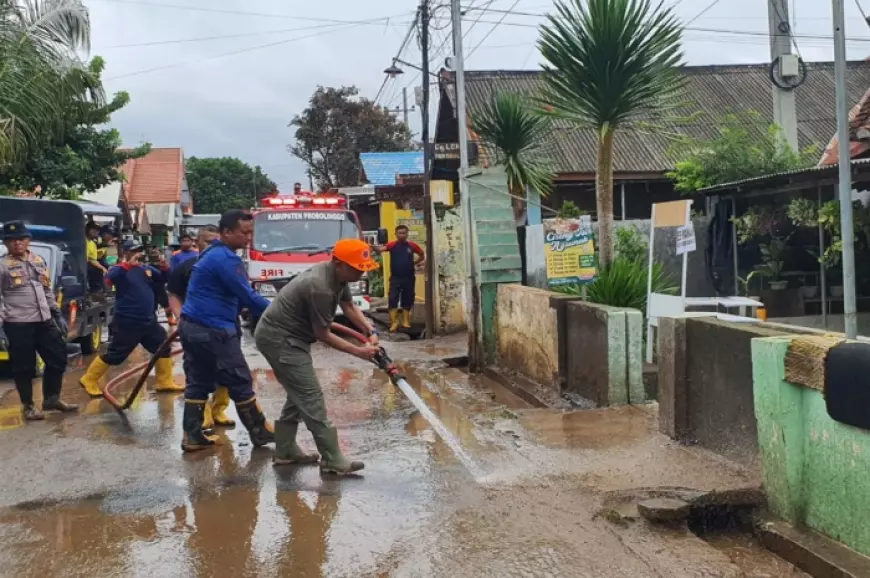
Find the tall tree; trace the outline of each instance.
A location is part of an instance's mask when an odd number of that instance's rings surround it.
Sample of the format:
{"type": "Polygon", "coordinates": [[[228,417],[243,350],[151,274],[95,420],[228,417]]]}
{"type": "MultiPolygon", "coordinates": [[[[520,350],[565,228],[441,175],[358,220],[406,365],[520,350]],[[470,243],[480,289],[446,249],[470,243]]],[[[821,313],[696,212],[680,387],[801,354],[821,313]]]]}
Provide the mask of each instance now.
{"type": "Polygon", "coordinates": [[[683,59],[681,44],[682,26],[671,8],[664,8],[661,2],[654,6],[650,0],[558,0],[554,11],[542,27],[539,45],[544,61],[544,84],[542,97],[552,114],[583,128],[593,128],[597,133],[598,145],[596,175],[597,215],[599,228],[600,262],[605,265],[612,262],[614,254],[613,223],[613,141],[616,130],[632,127],[642,115],[645,120],[662,115],[678,106],[677,97],[684,85],[677,68],[683,59]]]}
{"type": "Polygon", "coordinates": [[[101,85],[93,80],[81,64],[78,53],[88,51],[90,43],[90,24],[88,12],[80,0],[0,0],[0,170],[5,170],[63,134],[67,126],[65,115],[74,101],[87,92],[91,101],[100,102],[103,97],[101,85]]]}
{"type": "Polygon", "coordinates": [[[788,146],[784,146],[780,127],[765,121],[757,111],[726,115],[718,124],[718,134],[712,138],[700,139],[685,137],[677,141],[668,153],[676,160],[675,169],[667,175],[675,181],[675,188],[686,195],[705,187],[780,172],[810,167],[817,163],[819,152],[819,146],[810,146],[800,151],[794,151],[788,146]]]}
{"type": "Polygon", "coordinates": [[[227,210],[240,208],[247,209],[256,205],[260,198],[269,193],[277,191],[277,185],[257,166],[253,168],[239,159],[230,157],[216,158],[202,158],[192,157],[186,160],[186,176],[195,212],[201,214],[221,213],[227,210]]]}
{"type": "MultiPolygon", "coordinates": [[[[0,173],[0,190],[14,191],[23,190],[39,190],[42,197],[62,199],[77,199],[85,192],[94,191],[108,184],[123,179],[120,170],[127,159],[141,157],[150,151],[150,145],[145,144],[133,149],[121,149],[122,139],[117,129],[97,128],[109,122],[112,114],[129,103],[129,93],[119,91],[108,104],[93,100],[88,94],[80,94],[71,102],[66,115],[62,138],[57,138],[39,150],[33,151],[21,162],[0,173]]],[[[85,69],[93,86],[101,86],[100,76],[104,68],[104,60],[96,56],[85,69]]]]}
{"type": "Polygon", "coordinates": [[[410,149],[410,132],[402,122],[370,100],[358,97],[359,90],[355,87],[327,88],[320,86],[311,97],[307,108],[293,119],[289,126],[294,127],[296,143],[288,146],[288,152],[305,162],[312,177],[320,187],[358,186],[360,175],[360,153],[398,151],[410,149]]]}

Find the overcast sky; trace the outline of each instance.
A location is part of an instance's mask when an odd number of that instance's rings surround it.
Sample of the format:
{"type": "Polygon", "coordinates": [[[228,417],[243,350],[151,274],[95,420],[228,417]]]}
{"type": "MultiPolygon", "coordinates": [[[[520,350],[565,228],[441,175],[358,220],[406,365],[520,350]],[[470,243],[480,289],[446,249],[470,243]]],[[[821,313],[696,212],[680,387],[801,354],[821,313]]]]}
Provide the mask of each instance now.
{"type": "MultiPolygon", "coordinates": [[[[261,165],[282,190],[290,190],[294,181],[305,181],[304,165],[285,152],[294,137],[287,123],[304,108],[316,86],[356,85],[366,97],[374,98],[384,80],[383,70],[397,53],[419,0],[322,0],[316,3],[288,0],[85,0],[92,18],[92,53],[107,59],[106,84],[108,91],[128,90],[132,103],[112,119],[128,146],[147,141],[158,147],[182,147],[188,156],[236,156],[249,163],[261,165]]],[[[684,45],[688,64],[755,63],[769,61],[766,0],[722,0],[698,17],[714,0],[665,0],[676,5],[677,14],[689,23],[684,45]]],[[[489,6],[491,12],[469,11],[464,22],[467,69],[517,69],[538,67],[539,58],[535,46],[537,17],[552,5],[546,0],[465,0],[463,6],[489,6]],[[505,16],[509,10],[531,14],[505,16]]],[[[831,0],[789,0],[799,49],[805,60],[833,60],[831,0]]],[[[854,1],[845,2],[849,58],[862,59],[870,56],[870,33],[854,1]]],[[[419,85],[419,76],[409,67],[407,73],[386,85],[378,102],[395,107],[401,103],[401,88],[419,85]]],[[[447,8],[437,9],[433,39],[433,67],[439,67],[447,53],[447,8]]],[[[401,55],[406,60],[419,63],[419,50],[414,42],[401,55]]],[[[419,111],[411,114],[414,131],[419,131],[419,111]]],[[[870,0],[859,0],[869,13],[870,0]]]]}

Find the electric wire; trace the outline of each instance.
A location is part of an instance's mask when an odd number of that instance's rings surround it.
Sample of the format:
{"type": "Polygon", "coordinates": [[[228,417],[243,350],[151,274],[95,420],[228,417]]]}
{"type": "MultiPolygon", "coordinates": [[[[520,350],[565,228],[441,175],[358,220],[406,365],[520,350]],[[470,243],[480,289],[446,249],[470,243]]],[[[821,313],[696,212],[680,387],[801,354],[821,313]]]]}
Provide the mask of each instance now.
{"type": "MultiPolygon", "coordinates": [[[[415,13],[415,17],[404,38],[396,54],[395,59],[399,59],[402,55],[419,23],[420,10],[419,7],[415,13]]],[[[374,100],[375,104],[378,102],[384,90],[391,78],[389,75],[385,75],[384,80],[374,100]]]]}
{"type": "Polygon", "coordinates": [[[179,62],[126,73],[113,76],[106,79],[107,81],[136,76],[169,69],[178,68],[213,60],[258,50],[316,37],[342,30],[347,30],[364,25],[359,23],[341,26],[325,31],[320,31],[315,33],[268,43],[226,52],[189,61],[179,62]]]}
{"type": "Polygon", "coordinates": [[[722,0],[713,0],[709,5],[698,13],[692,18],[686,22],[686,26],[692,24],[717,5],[722,0]]]}
{"type": "Polygon", "coordinates": [[[515,0],[513,4],[509,10],[504,14],[503,14],[498,23],[494,24],[478,44],[471,49],[465,58],[470,59],[479,47],[484,43],[506,18],[509,13],[519,4],[520,0],[515,0]]]}

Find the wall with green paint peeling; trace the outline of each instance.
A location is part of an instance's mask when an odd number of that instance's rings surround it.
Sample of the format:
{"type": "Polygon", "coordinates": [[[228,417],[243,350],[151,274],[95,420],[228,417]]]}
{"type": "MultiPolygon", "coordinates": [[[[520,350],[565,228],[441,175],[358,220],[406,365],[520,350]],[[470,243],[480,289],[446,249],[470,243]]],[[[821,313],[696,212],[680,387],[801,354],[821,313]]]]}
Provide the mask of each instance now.
{"type": "Polygon", "coordinates": [[[770,508],[774,514],[793,524],[802,524],[818,531],[866,555],[870,554],[870,432],[835,422],[828,415],[822,392],[785,382],[785,358],[791,338],[787,336],[752,340],[754,401],[763,466],[764,482],[770,508]]]}

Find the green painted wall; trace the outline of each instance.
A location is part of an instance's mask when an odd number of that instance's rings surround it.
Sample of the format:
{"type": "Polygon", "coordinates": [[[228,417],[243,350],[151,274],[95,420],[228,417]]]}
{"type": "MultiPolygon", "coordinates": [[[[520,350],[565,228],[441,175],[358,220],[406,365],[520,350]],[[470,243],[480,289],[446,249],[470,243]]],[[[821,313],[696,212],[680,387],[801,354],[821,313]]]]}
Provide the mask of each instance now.
{"type": "Polygon", "coordinates": [[[793,524],[804,524],[866,555],[870,554],[870,432],[835,422],[828,415],[823,394],[818,391],[784,381],[784,360],[791,337],[753,339],[752,348],[754,399],[765,486],[770,508],[778,516],[793,524]]]}
{"type": "Polygon", "coordinates": [[[482,169],[479,174],[469,177],[469,190],[475,227],[479,260],[481,289],[482,335],[486,364],[496,363],[497,349],[497,340],[495,316],[498,285],[502,283],[518,283],[522,281],[521,269],[522,265],[517,242],[515,221],[510,198],[507,194],[506,176],[501,168],[482,169]]]}

